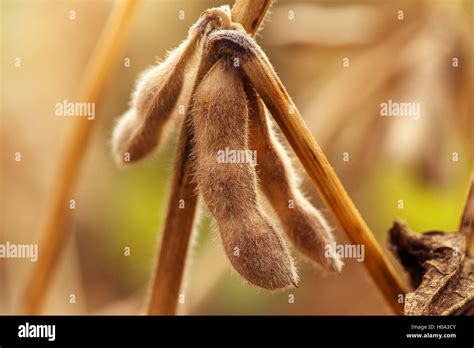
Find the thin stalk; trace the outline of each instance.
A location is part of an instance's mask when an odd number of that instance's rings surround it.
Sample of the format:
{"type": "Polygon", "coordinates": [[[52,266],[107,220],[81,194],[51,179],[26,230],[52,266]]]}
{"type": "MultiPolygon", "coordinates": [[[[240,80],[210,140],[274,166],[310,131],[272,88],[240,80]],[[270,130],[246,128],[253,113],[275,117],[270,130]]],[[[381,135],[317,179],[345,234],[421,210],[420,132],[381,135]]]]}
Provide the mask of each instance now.
{"type": "Polygon", "coordinates": [[[272,4],[272,0],[237,0],[234,5],[231,11],[232,18],[233,22],[237,22],[241,24],[247,32],[253,36],[258,30],[268,10],[272,4]]]}
{"type": "MultiPolygon", "coordinates": [[[[158,255],[156,268],[151,287],[147,311],[151,315],[175,315],[177,311],[177,306],[188,250],[189,241],[191,237],[196,207],[196,183],[191,179],[192,171],[189,164],[191,135],[187,119],[182,128],[174,167],[171,191],[158,255]],[[180,200],[186,204],[184,209],[179,208],[180,200]]],[[[267,11],[271,4],[271,0],[237,0],[232,9],[232,20],[241,23],[250,34],[255,34],[267,11]]]]}
{"type": "MultiPolygon", "coordinates": [[[[66,226],[69,218],[69,201],[75,185],[80,174],[81,164],[86,152],[91,132],[97,121],[90,121],[84,117],[74,118],[73,133],[66,145],[56,177],[54,189],[40,232],[39,253],[38,261],[34,265],[23,294],[22,303],[22,311],[26,314],[34,315],[40,312],[53,274],[65,242],[70,231],[66,226]]],[[[134,12],[137,7],[138,0],[118,2],[114,8],[102,33],[100,39],[88,65],[81,91],[81,100],[85,102],[96,103],[96,109],[100,104],[108,81],[115,65],[119,60],[122,45],[134,12]]]]}
{"type": "Polygon", "coordinates": [[[397,314],[402,313],[403,305],[397,301],[400,296],[406,293],[401,281],[381,249],[373,235],[354,204],[319,146],[311,134],[300,114],[274,70],[262,54],[243,59],[242,66],[244,72],[265,103],[298,157],[312,181],[313,185],[317,190],[345,232],[353,243],[365,246],[365,260],[364,264],[372,278],[390,306],[397,314]]]}
{"type": "Polygon", "coordinates": [[[471,179],[470,187],[463,212],[459,229],[459,232],[465,235],[466,239],[466,254],[468,255],[472,254],[470,252],[472,245],[472,237],[474,229],[474,176],[472,176],[471,179]]]}
{"type": "Polygon", "coordinates": [[[181,132],[175,161],[170,195],[160,247],[155,274],[152,284],[148,308],[148,315],[175,315],[187,256],[188,246],[192,232],[197,203],[196,184],[192,177],[192,170],[190,162],[191,150],[191,137],[189,133],[188,120],[186,120],[181,132]]]}

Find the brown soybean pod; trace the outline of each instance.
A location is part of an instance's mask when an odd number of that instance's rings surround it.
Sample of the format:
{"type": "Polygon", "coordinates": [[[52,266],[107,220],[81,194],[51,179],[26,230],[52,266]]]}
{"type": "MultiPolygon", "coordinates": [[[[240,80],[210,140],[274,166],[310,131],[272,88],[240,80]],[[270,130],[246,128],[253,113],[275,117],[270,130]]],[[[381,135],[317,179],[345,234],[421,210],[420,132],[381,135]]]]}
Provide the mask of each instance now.
{"type": "Polygon", "coordinates": [[[248,108],[243,85],[239,71],[224,59],[220,59],[209,71],[198,87],[194,96],[193,115],[193,122],[195,145],[196,177],[199,189],[203,196],[204,200],[217,223],[227,256],[238,273],[252,284],[268,289],[280,289],[296,286],[298,279],[295,268],[283,240],[276,231],[258,202],[257,193],[257,179],[255,171],[250,163],[218,163],[218,151],[225,149],[248,150],[248,108]]]}
{"type": "Polygon", "coordinates": [[[151,153],[156,149],[163,136],[168,135],[163,130],[170,120],[181,95],[187,104],[189,97],[189,93],[183,92],[183,85],[187,75],[193,73],[193,67],[198,59],[195,52],[200,48],[201,39],[209,29],[209,24],[213,27],[217,26],[226,28],[230,26],[230,11],[227,6],[219,8],[209,9],[203,13],[197,23],[190,29],[188,37],[177,48],[170,52],[164,61],[143,73],[137,82],[135,91],[132,97],[130,108],[119,120],[114,131],[112,145],[116,160],[119,164],[124,164],[142,159],[151,153]]]}
{"type": "Polygon", "coordinates": [[[306,257],[329,271],[340,271],[343,264],[337,255],[330,254],[326,256],[325,250],[326,246],[330,246],[334,241],[330,228],[320,212],[303,196],[298,187],[297,178],[292,166],[291,161],[283,146],[276,137],[267,118],[267,113],[263,102],[250,84],[246,82],[245,87],[248,100],[250,124],[249,129],[250,148],[256,150],[258,155],[257,173],[260,181],[260,187],[280,219],[283,228],[292,244],[306,257]]]}
{"type": "Polygon", "coordinates": [[[113,149],[117,162],[124,164],[142,159],[157,147],[164,128],[175,108],[182,89],[185,73],[186,64],[193,54],[197,44],[197,37],[185,41],[177,48],[159,65],[144,73],[138,81],[132,100],[130,109],[121,117],[114,131],[113,142],[113,149]]]}

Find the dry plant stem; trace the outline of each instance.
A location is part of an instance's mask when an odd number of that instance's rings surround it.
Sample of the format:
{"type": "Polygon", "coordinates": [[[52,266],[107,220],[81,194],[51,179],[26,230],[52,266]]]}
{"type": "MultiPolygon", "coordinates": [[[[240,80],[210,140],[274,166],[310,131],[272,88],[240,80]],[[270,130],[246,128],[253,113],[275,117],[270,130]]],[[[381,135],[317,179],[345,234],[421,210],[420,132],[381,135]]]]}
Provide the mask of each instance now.
{"type": "Polygon", "coordinates": [[[148,306],[148,315],[175,315],[178,297],[180,290],[187,252],[197,205],[196,184],[192,179],[192,170],[190,166],[191,144],[188,123],[186,120],[181,132],[174,168],[174,175],[171,187],[171,191],[159,254],[157,262],[157,267],[152,285],[150,298],[148,306]],[[181,199],[184,204],[184,209],[179,209],[181,199]]]}
{"type": "Polygon", "coordinates": [[[249,108],[250,130],[250,146],[259,154],[257,169],[261,189],[277,214],[285,232],[292,243],[308,260],[321,266],[326,270],[340,272],[343,263],[337,255],[326,256],[325,249],[327,245],[331,245],[334,241],[332,233],[322,214],[307,201],[299,189],[296,176],[284,146],[280,143],[275,135],[267,115],[263,102],[251,86],[246,83],[246,92],[249,108]]]}
{"type": "MultiPolygon", "coordinates": [[[[173,172],[173,178],[166,216],[153,278],[147,306],[147,315],[175,315],[177,311],[178,298],[181,287],[189,243],[191,237],[197,205],[197,187],[193,177],[192,164],[190,160],[192,155],[193,129],[189,124],[192,117],[192,109],[189,105],[187,114],[181,130],[173,172]],[[184,202],[184,209],[180,209],[180,202],[184,202]]],[[[206,67],[206,62],[201,60],[191,95],[191,105],[193,95],[199,82],[203,78],[206,67]]]]}
{"type": "Polygon", "coordinates": [[[252,35],[256,33],[262,22],[265,17],[266,13],[272,4],[272,0],[237,0],[234,5],[231,12],[233,22],[237,22],[241,24],[244,28],[246,32],[252,35]]]}
{"type": "Polygon", "coordinates": [[[466,235],[466,253],[469,257],[470,253],[471,255],[470,250],[472,246],[472,236],[474,232],[474,176],[473,176],[468,194],[459,229],[459,233],[466,235]]]}
{"type": "Polygon", "coordinates": [[[297,109],[271,66],[260,58],[256,59],[247,59],[242,65],[244,72],[262,98],[303,165],[319,193],[353,243],[365,245],[365,265],[390,306],[397,314],[402,312],[402,306],[397,300],[400,294],[406,294],[401,282],[360,214],[348,195],[328,161],[309,131],[297,109]]]}
{"type": "MultiPolygon", "coordinates": [[[[49,283],[56,266],[63,245],[69,231],[66,227],[69,213],[69,207],[68,203],[71,198],[71,194],[80,172],[82,160],[86,152],[87,146],[92,129],[97,121],[90,121],[85,118],[75,118],[70,140],[66,145],[55,183],[54,191],[46,213],[44,224],[40,231],[39,256],[38,260],[34,265],[31,275],[27,282],[22,301],[22,312],[32,315],[38,314],[41,310],[49,283]]],[[[81,89],[82,101],[100,103],[107,82],[113,70],[114,64],[119,60],[119,56],[126,32],[138,3],[137,0],[119,2],[110,16],[85,73],[86,78],[81,89]]]]}
{"type": "MultiPolygon", "coordinates": [[[[185,121],[181,134],[178,148],[177,159],[175,163],[173,183],[166,219],[165,226],[161,240],[159,253],[148,306],[148,314],[157,315],[172,315],[176,314],[177,301],[182,281],[185,262],[195,214],[195,199],[191,174],[188,164],[189,157],[188,146],[192,136],[187,128],[189,122],[185,121]],[[177,209],[179,199],[184,199],[186,203],[186,209],[177,209]]],[[[255,34],[267,11],[271,4],[271,0],[237,0],[232,9],[232,15],[233,21],[241,23],[249,34],[255,34]]],[[[197,76],[198,80],[204,76],[201,70],[201,76],[197,76]]]]}
{"type": "Polygon", "coordinates": [[[319,193],[353,243],[365,245],[365,264],[376,285],[380,290],[391,308],[398,314],[402,313],[403,305],[397,302],[399,295],[404,295],[406,292],[400,280],[355,206],[351,200],[325,156],[313,137],[287,92],[264,53],[253,40],[241,34],[229,31],[220,31],[210,35],[208,41],[210,48],[222,54],[233,54],[241,57],[241,64],[243,71],[264,102],[297,155],[319,193]]]}

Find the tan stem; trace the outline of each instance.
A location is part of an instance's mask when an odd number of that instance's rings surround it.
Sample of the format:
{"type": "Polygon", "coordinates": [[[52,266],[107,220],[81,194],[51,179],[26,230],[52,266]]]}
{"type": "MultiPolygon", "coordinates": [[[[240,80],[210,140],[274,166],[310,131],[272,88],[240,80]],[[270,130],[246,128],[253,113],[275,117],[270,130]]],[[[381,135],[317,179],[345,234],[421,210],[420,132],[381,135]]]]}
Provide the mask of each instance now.
{"type": "Polygon", "coordinates": [[[406,294],[402,283],[352,201],[317,143],[311,134],[300,114],[277,75],[262,52],[262,53],[243,60],[242,67],[244,72],[265,103],[300,160],[318,192],[352,242],[365,246],[365,260],[364,264],[389,305],[397,314],[402,313],[403,305],[397,301],[399,296],[406,294]]]}
{"type": "MultiPolygon", "coordinates": [[[[69,217],[69,201],[80,172],[81,164],[84,157],[92,130],[97,121],[89,121],[84,117],[74,119],[73,132],[70,139],[65,148],[55,182],[54,190],[44,220],[44,224],[40,232],[39,257],[28,280],[22,299],[22,313],[33,315],[38,314],[41,310],[50,281],[69,231],[66,225],[69,217]]],[[[137,0],[118,3],[111,14],[88,66],[82,88],[81,101],[95,103],[99,106],[107,83],[115,65],[118,61],[126,32],[138,3],[137,0]]]]}
{"type": "Polygon", "coordinates": [[[175,315],[183,276],[189,241],[193,227],[197,203],[196,184],[192,179],[192,169],[189,162],[191,151],[191,146],[188,123],[184,124],[181,133],[175,163],[170,195],[157,263],[156,271],[152,282],[151,293],[148,306],[148,315],[175,315]]]}
{"type": "MultiPolygon", "coordinates": [[[[196,187],[191,178],[192,170],[189,165],[191,131],[187,126],[188,122],[186,120],[181,133],[178,147],[178,151],[175,163],[173,180],[164,227],[162,235],[155,273],[153,278],[147,312],[152,315],[175,315],[177,311],[177,306],[188,250],[189,241],[191,236],[196,207],[196,187]],[[183,199],[186,205],[184,209],[179,209],[179,199],[183,199]]],[[[237,0],[232,9],[232,20],[241,23],[250,34],[255,34],[267,11],[271,4],[271,0],[237,0]]]]}
{"type": "Polygon", "coordinates": [[[257,31],[265,17],[266,13],[272,4],[272,0],[237,0],[234,5],[231,12],[232,16],[232,20],[239,23],[243,26],[247,33],[254,35],[257,31]]]}
{"type": "Polygon", "coordinates": [[[470,256],[470,249],[471,249],[474,230],[474,175],[471,180],[470,188],[467,197],[459,229],[459,232],[466,236],[466,254],[470,256]]]}

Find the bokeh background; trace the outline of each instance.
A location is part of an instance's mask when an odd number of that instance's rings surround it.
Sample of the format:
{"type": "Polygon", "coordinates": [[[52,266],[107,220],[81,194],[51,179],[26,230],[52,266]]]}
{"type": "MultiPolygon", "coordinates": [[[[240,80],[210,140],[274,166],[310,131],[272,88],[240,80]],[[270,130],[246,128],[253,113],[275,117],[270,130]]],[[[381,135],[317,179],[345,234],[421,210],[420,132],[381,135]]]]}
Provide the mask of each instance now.
{"type": "MultiPolygon", "coordinates": [[[[473,0],[348,1],[279,1],[274,5],[257,40],[265,50],[320,145],[385,251],[387,232],[395,218],[403,219],[413,231],[440,230],[457,231],[472,168],[473,92],[473,0]],[[379,117],[380,103],[390,100],[421,102],[421,118],[417,121],[407,118],[379,117]],[[453,57],[459,59],[458,67],[453,67],[453,57]],[[405,203],[402,209],[397,206],[400,199],[405,203]],[[349,161],[344,161],[344,152],[349,153],[349,161]],[[346,57],[350,66],[343,66],[346,57]]],[[[73,197],[77,202],[68,224],[71,233],[52,281],[43,314],[137,314],[143,311],[165,212],[176,141],[172,141],[158,156],[122,171],[114,165],[110,149],[110,139],[115,120],[126,108],[137,75],[179,43],[203,10],[233,1],[205,1],[143,0],[127,34],[126,44],[93,122],[97,122],[73,197]],[[76,304],[69,303],[70,294],[76,295],[76,304]],[[130,247],[131,256],[124,256],[125,247],[130,247]],[[124,59],[129,58],[131,66],[125,66],[124,59]]],[[[64,100],[76,101],[85,68],[115,2],[106,0],[62,1],[24,1],[2,0],[1,153],[0,243],[38,243],[40,226],[57,179],[58,166],[73,125],[69,117],[55,117],[55,104],[64,100]],[[15,152],[21,152],[22,162],[15,162],[15,152]],[[21,67],[15,67],[15,60],[21,56],[21,67]],[[70,10],[75,11],[75,20],[70,19],[70,10]]],[[[341,275],[322,275],[296,255],[301,275],[300,288],[275,294],[248,286],[232,271],[211,221],[204,208],[204,217],[195,236],[186,273],[185,302],[179,309],[184,314],[390,314],[388,309],[362,264],[348,259],[341,275]],[[288,303],[288,294],[293,294],[296,302],[288,303]]],[[[29,260],[0,259],[0,314],[18,314],[21,294],[32,265],[29,260]]],[[[302,186],[315,205],[323,211],[335,230],[339,242],[349,242],[305,179],[302,186]]],[[[399,272],[404,273],[390,255],[399,272]]]]}

